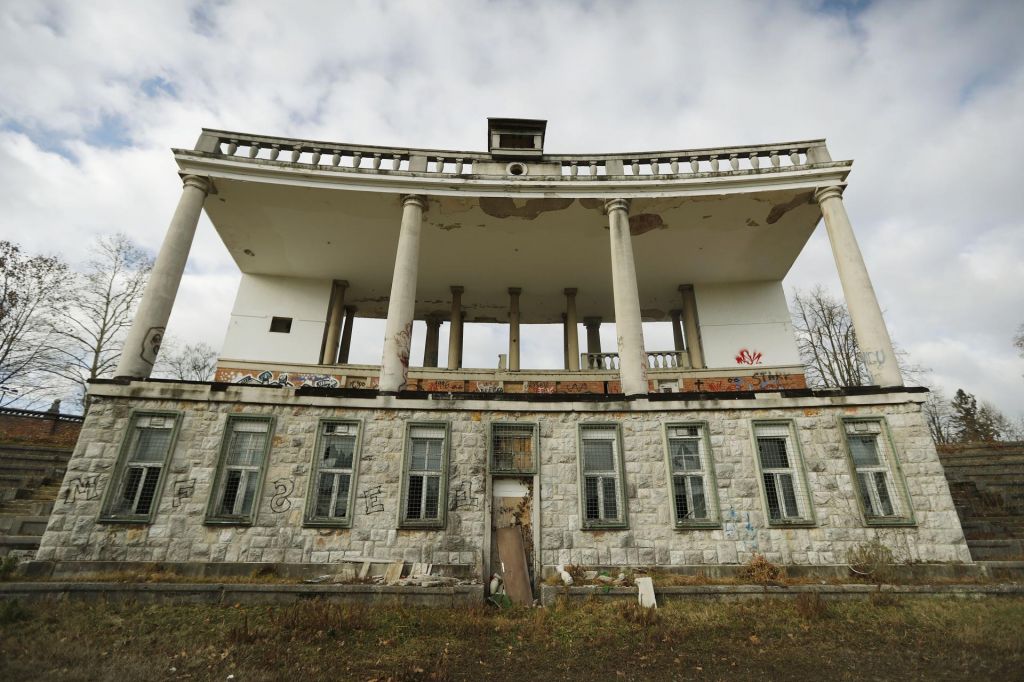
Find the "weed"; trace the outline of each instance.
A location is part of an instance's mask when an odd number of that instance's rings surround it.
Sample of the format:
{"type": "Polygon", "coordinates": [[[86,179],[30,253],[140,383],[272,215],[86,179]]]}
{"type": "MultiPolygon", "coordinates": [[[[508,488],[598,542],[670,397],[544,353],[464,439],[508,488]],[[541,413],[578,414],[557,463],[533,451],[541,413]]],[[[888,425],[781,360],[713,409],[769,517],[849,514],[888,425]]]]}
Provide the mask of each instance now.
{"type": "Polygon", "coordinates": [[[879,584],[893,581],[895,574],[893,553],[877,536],[868,542],[857,545],[849,549],[847,553],[847,561],[853,574],[858,577],[879,584]]]}
{"type": "Polygon", "coordinates": [[[569,564],[564,566],[564,570],[573,578],[574,584],[580,584],[585,580],[586,570],[581,564],[569,564]]]}
{"type": "Polygon", "coordinates": [[[280,620],[284,629],[298,634],[335,637],[349,631],[365,630],[371,626],[370,612],[363,604],[337,604],[318,599],[300,601],[282,612],[280,620]]]}
{"type": "Polygon", "coordinates": [[[642,607],[637,603],[631,603],[621,611],[622,617],[626,622],[637,624],[643,628],[648,628],[658,623],[660,619],[657,609],[653,608],[642,607]]]}
{"type": "Polygon", "coordinates": [[[244,613],[242,622],[232,627],[228,634],[228,639],[231,644],[250,644],[254,642],[258,639],[258,632],[250,628],[249,623],[248,613],[244,613]]]}
{"type": "Polygon", "coordinates": [[[883,591],[879,590],[872,592],[869,596],[869,602],[872,606],[879,607],[887,607],[896,606],[900,603],[899,596],[892,592],[887,591],[883,591]]]}
{"type": "Polygon", "coordinates": [[[2,600],[0,603],[0,625],[5,625],[27,620],[32,616],[31,612],[24,607],[18,600],[2,600]]]}
{"type": "Polygon", "coordinates": [[[828,604],[817,591],[810,593],[802,593],[798,595],[795,601],[795,608],[798,614],[806,620],[818,620],[830,616],[831,612],[828,604]]]}
{"type": "Polygon", "coordinates": [[[18,566],[18,561],[16,557],[8,556],[0,560],[0,580],[8,580],[13,576],[18,566]]]}
{"type": "Polygon", "coordinates": [[[755,553],[747,563],[740,567],[737,575],[742,581],[765,585],[772,583],[778,582],[783,573],[782,569],[768,560],[764,555],[755,553]]]}

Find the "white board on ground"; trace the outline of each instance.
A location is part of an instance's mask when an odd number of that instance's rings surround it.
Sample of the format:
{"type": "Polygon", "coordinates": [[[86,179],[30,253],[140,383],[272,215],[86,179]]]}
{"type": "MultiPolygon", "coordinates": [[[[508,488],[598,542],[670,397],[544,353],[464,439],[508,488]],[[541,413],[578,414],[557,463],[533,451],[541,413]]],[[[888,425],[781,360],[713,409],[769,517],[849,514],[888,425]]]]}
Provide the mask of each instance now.
{"type": "Polygon", "coordinates": [[[646,608],[657,608],[657,605],[654,591],[652,578],[648,577],[642,577],[634,579],[638,589],[638,598],[640,606],[646,608]]]}

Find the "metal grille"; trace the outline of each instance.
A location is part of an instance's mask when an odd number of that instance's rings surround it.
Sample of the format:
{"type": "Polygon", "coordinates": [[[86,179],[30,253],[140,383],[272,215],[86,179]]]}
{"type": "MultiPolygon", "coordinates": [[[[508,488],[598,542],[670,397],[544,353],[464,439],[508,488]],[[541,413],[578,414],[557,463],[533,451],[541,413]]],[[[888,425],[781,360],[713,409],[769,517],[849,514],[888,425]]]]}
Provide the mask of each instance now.
{"type": "Polygon", "coordinates": [[[613,427],[594,426],[581,428],[584,507],[585,520],[596,522],[615,522],[621,520],[620,507],[621,484],[617,450],[617,430],[613,427]]]}
{"type": "Polygon", "coordinates": [[[229,422],[231,430],[228,440],[220,502],[217,506],[218,514],[229,516],[246,516],[252,512],[269,434],[269,421],[261,419],[236,419],[229,422]]]}
{"type": "Polygon", "coordinates": [[[120,486],[120,493],[117,497],[112,510],[113,514],[147,515],[152,511],[163,466],[169,450],[175,419],[157,415],[147,415],[134,418],[127,458],[120,486]]]}
{"type": "Polygon", "coordinates": [[[439,518],[441,486],[446,431],[444,427],[424,426],[412,426],[410,432],[407,494],[405,504],[405,519],[410,520],[435,520],[439,518]]]}
{"type": "Polygon", "coordinates": [[[356,424],[325,423],[321,426],[320,449],[319,456],[316,463],[318,476],[313,514],[316,519],[343,520],[348,518],[349,501],[356,440],[356,424]]]}
{"type": "Polygon", "coordinates": [[[533,471],[535,466],[534,452],[535,434],[535,429],[534,425],[504,424],[492,424],[491,433],[492,469],[497,472],[516,471],[533,471]]]}
{"type": "Polygon", "coordinates": [[[694,426],[669,428],[669,453],[673,486],[673,495],[677,522],[700,520],[708,520],[710,516],[706,490],[710,486],[706,477],[708,469],[707,455],[701,428],[694,426]]]}
{"type": "Polygon", "coordinates": [[[899,517],[903,515],[900,495],[894,490],[892,466],[893,455],[888,446],[888,440],[883,437],[881,423],[876,421],[854,421],[845,423],[845,431],[851,457],[856,472],[857,488],[867,516],[880,518],[899,517]]]}
{"type": "Polygon", "coordinates": [[[764,424],[755,426],[755,432],[769,519],[773,521],[800,521],[809,519],[809,502],[803,484],[803,480],[797,467],[798,457],[793,448],[792,435],[788,424],[764,424]]]}

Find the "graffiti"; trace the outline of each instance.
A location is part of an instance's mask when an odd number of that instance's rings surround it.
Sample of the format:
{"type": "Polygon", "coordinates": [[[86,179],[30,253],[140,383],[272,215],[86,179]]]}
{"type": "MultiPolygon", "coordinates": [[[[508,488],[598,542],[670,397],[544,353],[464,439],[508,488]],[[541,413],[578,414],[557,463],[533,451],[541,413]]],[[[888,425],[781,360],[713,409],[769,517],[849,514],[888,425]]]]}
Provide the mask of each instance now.
{"type": "Polygon", "coordinates": [[[702,379],[695,379],[683,378],[683,390],[687,392],[724,392],[768,390],[773,391],[788,389],[799,389],[806,388],[806,382],[804,376],[799,374],[783,374],[767,372],[757,372],[750,376],[721,377],[702,379]]]}
{"type": "Polygon", "coordinates": [[[461,392],[465,390],[465,382],[461,380],[422,380],[420,383],[421,390],[429,392],[461,392]]]}
{"type": "Polygon", "coordinates": [[[283,513],[291,509],[291,502],[289,498],[294,488],[294,481],[282,478],[273,482],[274,492],[270,505],[271,509],[274,513],[283,513]]]}
{"type": "Polygon", "coordinates": [[[382,486],[379,485],[363,491],[358,497],[364,501],[366,515],[385,511],[383,503],[379,499],[382,494],[382,486]]]}
{"type": "Polygon", "coordinates": [[[743,347],[739,352],[735,358],[736,364],[752,365],[761,364],[762,360],[762,353],[757,351],[751,351],[743,347]]]}
{"type": "Polygon", "coordinates": [[[556,390],[556,386],[555,382],[531,382],[529,381],[524,383],[525,392],[537,394],[554,394],[556,390]]]}
{"type": "Polygon", "coordinates": [[[86,500],[92,500],[97,499],[100,495],[98,475],[85,476],[78,477],[69,481],[69,486],[64,492],[62,498],[69,503],[75,502],[80,498],[86,500]]]}
{"type": "Polygon", "coordinates": [[[274,372],[267,370],[254,376],[250,373],[236,379],[234,383],[242,385],[256,385],[274,387],[302,387],[307,386],[317,388],[338,388],[340,384],[339,380],[332,375],[318,374],[300,374],[293,377],[288,373],[280,373],[275,376],[274,372]]]}
{"type": "Polygon", "coordinates": [[[731,505],[725,517],[724,532],[726,538],[731,539],[737,539],[743,542],[745,547],[748,551],[755,551],[759,549],[759,544],[756,527],[752,524],[749,512],[745,513],[745,518],[740,516],[731,505]]]}
{"type": "Polygon", "coordinates": [[[177,508],[181,506],[185,500],[191,498],[194,493],[196,483],[196,479],[180,479],[175,481],[172,486],[172,507],[177,508]]]}
{"type": "Polygon", "coordinates": [[[154,363],[160,348],[165,329],[162,325],[158,327],[152,327],[147,331],[142,343],[140,351],[140,357],[146,362],[150,364],[154,363]]]}
{"type": "Polygon", "coordinates": [[[474,392],[489,393],[502,393],[504,389],[502,382],[495,381],[491,382],[485,381],[477,381],[475,382],[470,382],[470,390],[474,392]]]}
{"type": "Polygon", "coordinates": [[[604,393],[604,385],[600,382],[558,382],[557,387],[558,393],[571,393],[575,394],[594,393],[604,393]]]}
{"type": "Polygon", "coordinates": [[[754,390],[768,390],[786,388],[783,384],[784,375],[771,372],[755,372],[751,378],[751,382],[754,386],[754,390]]]}
{"type": "Polygon", "coordinates": [[[462,480],[453,488],[451,501],[449,507],[450,511],[455,511],[461,508],[468,508],[475,509],[479,508],[479,502],[478,498],[481,491],[478,487],[474,487],[472,480],[462,480]]]}
{"type": "Polygon", "coordinates": [[[870,366],[881,366],[885,361],[885,351],[879,350],[877,351],[867,351],[861,352],[861,358],[865,365],[870,366]]]}

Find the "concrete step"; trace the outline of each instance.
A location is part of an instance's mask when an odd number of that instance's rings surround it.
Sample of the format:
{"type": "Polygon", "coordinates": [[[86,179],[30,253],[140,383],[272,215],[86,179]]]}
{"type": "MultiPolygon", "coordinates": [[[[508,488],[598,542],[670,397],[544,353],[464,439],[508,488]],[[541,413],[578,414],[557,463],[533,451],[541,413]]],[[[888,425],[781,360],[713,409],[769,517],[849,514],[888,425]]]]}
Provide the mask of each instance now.
{"type": "Polygon", "coordinates": [[[7,557],[12,551],[25,550],[38,550],[40,542],[39,536],[22,536],[0,535],[0,557],[7,557]]]}
{"type": "Polygon", "coordinates": [[[0,515],[34,516],[47,517],[52,511],[55,500],[27,500],[12,500],[0,503],[0,515]]]}
{"type": "Polygon", "coordinates": [[[41,536],[45,531],[49,516],[31,516],[0,514],[0,534],[11,536],[41,536]]]}

